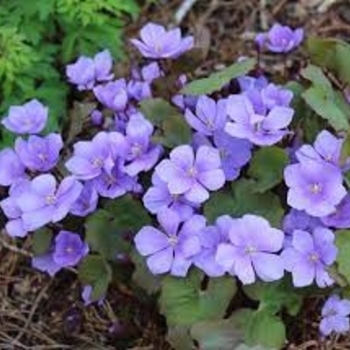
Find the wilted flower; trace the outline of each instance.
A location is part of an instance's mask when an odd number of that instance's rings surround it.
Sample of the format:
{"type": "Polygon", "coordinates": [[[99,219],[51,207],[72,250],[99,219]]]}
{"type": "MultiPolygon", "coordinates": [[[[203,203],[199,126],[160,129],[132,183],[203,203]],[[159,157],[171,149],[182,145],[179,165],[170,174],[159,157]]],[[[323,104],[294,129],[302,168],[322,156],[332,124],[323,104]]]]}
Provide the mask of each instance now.
{"type": "Polygon", "coordinates": [[[41,132],[45,127],[48,117],[48,107],[43,106],[38,100],[34,99],[26,103],[21,106],[14,106],[10,107],[9,111],[8,116],[1,121],[1,122],[8,130],[18,134],[35,134],[41,132]]]}
{"type": "Polygon", "coordinates": [[[15,150],[19,157],[21,161],[29,170],[34,171],[46,172],[55,167],[59,159],[59,154],[63,146],[63,142],[61,136],[58,134],[50,134],[44,137],[42,137],[33,135],[29,137],[27,141],[23,140],[22,138],[18,138],[15,143],[15,150]]]}
{"type": "Polygon", "coordinates": [[[241,280],[243,284],[249,284],[254,283],[256,279],[256,275],[266,282],[270,282],[282,278],[284,273],[283,261],[280,256],[276,254],[282,249],[284,235],[282,231],[271,227],[268,221],[261,217],[248,214],[239,219],[234,219],[229,233],[229,243],[223,243],[219,244],[216,255],[216,262],[220,265],[229,273],[236,276],[241,280]]]}
{"type": "Polygon", "coordinates": [[[193,47],[194,43],[193,37],[189,36],[185,38],[181,38],[181,30],[178,28],[167,31],[163,26],[153,23],[147,23],[140,31],[141,40],[135,39],[131,39],[132,44],[136,47],[144,57],[156,59],[163,58],[176,58],[193,47]]]}
{"type": "Polygon", "coordinates": [[[212,147],[204,146],[199,147],[196,154],[191,146],[185,145],[177,147],[170,152],[170,159],[163,160],[155,169],[155,171],[161,180],[166,182],[171,194],[183,194],[186,199],[194,203],[201,203],[205,201],[209,198],[209,194],[208,190],[212,191],[217,190],[223,186],[225,182],[225,176],[221,166],[221,162],[219,152],[212,147]]]}
{"type": "Polygon", "coordinates": [[[346,299],[341,299],[336,295],[331,295],[327,300],[324,305],[322,309],[322,319],[319,326],[320,331],[323,336],[329,336],[332,332],[339,333],[344,333],[349,331],[350,327],[349,317],[350,313],[350,301],[346,299]]]}
{"type": "Polygon", "coordinates": [[[283,259],[286,270],[292,273],[293,283],[295,287],[304,287],[312,284],[315,278],[318,286],[321,287],[325,287],[333,284],[333,281],[326,270],[327,267],[331,265],[335,261],[337,253],[337,249],[334,243],[334,236],[333,232],[326,228],[322,227],[316,227],[311,234],[307,231],[295,230],[292,235],[291,245],[284,250],[281,255],[283,259]]]}
{"type": "Polygon", "coordinates": [[[270,30],[266,33],[262,33],[258,34],[255,40],[257,44],[260,48],[267,47],[271,51],[277,53],[285,53],[290,51],[296,48],[302,41],[304,37],[304,32],[302,28],[299,28],[294,30],[287,26],[283,26],[279,24],[274,24],[270,30]]]}
{"type": "Polygon", "coordinates": [[[137,249],[142,256],[147,256],[147,263],[148,267],[153,274],[160,274],[169,272],[173,275],[182,277],[186,276],[189,269],[193,262],[193,257],[200,252],[201,246],[200,240],[197,234],[200,230],[204,228],[206,220],[203,216],[197,215],[193,216],[183,223],[180,229],[180,219],[177,213],[167,209],[159,213],[157,218],[162,230],[149,226],[145,226],[139,231],[135,237],[135,244],[137,249]]]}

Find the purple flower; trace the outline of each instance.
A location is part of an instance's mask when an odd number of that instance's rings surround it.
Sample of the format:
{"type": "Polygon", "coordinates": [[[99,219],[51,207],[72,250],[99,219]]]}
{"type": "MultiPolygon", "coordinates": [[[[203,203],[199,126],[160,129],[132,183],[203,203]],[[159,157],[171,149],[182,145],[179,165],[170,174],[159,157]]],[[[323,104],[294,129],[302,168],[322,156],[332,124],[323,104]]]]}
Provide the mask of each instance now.
{"type": "Polygon", "coordinates": [[[126,160],[125,171],[129,176],[135,176],[141,172],[150,170],[157,162],[162,152],[162,149],[160,145],[155,145],[151,143],[151,138],[154,129],[152,124],[147,120],[139,112],[131,116],[127,124],[125,133],[126,133],[125,139],[127,144],[127,149],[124,156],[126,160]]]}
{"type": "Polygon", "coordinates": [[[282,249],[284,235],[282,231],[271,227],[268,221],[261,217],[248,214],[239,219],[233,219],[232,228],[229,232],[229,243],[223,243],[219,244],[216,254],[216,262],[220,265],[228,272],[232,275],[236,275],[244,285],[254,283],[256,279],[256,275],[266,282],[274,281],[282,278],[284,273],[283,262],[280,256],[275,254],[282,249]]]}
{"type": "Polygon", "coordinates": [[[186,200],[183,195],[172,195],[170,192],[166,183],[162,181],[155,172],[152,177],[152,182],[153,186],[148,189],[143,198],[143,203],[147,210],[148,210],[153,214],[157,214],[165,209],[170,209],[174,211],[178,214],[181,221],[183,221],[189,218],[193,215],[194,209],[196,205],[186,200]]]}
{"type": "Polygon", "coordinates": [[[286,270],[292,273],[293,283],[295,287],[304,287],[312,284],[315,278],[318,286],[323,287],[329,286],[333,284],[333,281],[326,270],[327,267],[334,263],[337,253],[337,249],[334,243],[334,236],[333,232],[326,228],[318,227],[313,230],[312,234],[306,231],[300,230],[294,230],[292,238],[291,245],[284,250],[281,254],[286,270]]]}
{"type": "Polygon", "coordinates": [[[221,160],[222,168],[224,172],[227,181],[232,181],[236,179],[240,174],[240,170],[244,165],[248,163],[251,157],[251,151],[252,145],[249,141],[232,137],[223,131],[216,131],[213,138],[215,146],[219,151],[221,160]]]}
{"type": "Polygon", "coordinates": [[[23,164],[18,156],[13,150],[9,148],[4,148],[0,153],[0,186],[9,186],[13,184],[19,180],[24,179],[27,177],[25,173],[25,168],[23,164]]]}
{"type": "Polygon", "coordinates": [[[83,257],[87,255],[89,251],[88,245],[84,242],[83,242],[78,234],[71,232],[61,230],[55,238],[55,245],[54,250],[52,254],[54,262],[58,265],[62,267],[68,267],[77,265],[83,257]]]}
{"type": "Polygon", "coordinates": [[[339,333],[344,333],[349,331],[350,327],[349,319],[350,311],[350,301],[346,299],[340,299],[338,295],[333,295],[328,298],[323,307],[321,311],[322,319],[319,326],[320,333],[324,336],[329,336],[332,332],[339,333]]]}
{"type": "Polygon", "coordinates": [[[321,222],[326,226],[334,227],[336,228],[343,229],[350,228],[350,196],[348,193],[337,206],[335,212],[325,217],[320,218],[321,222]]]}
{"type": "Polygon", "coordinates": [[[290,106],[291,101],[293,97],[293,92],[287,89],[285,89],[277,85],[271,83],[264,87],[261,91],[262,98],[267,109],[270,110],[277,106],[288,107],[290,106]]]}
{"type": "Polygon", "coordinates": [[[120,164],[116,164],[113,169],[109,172],[104,171],[100,176],[92,180],[94,187],[100,196],[109,198],[114,199],[122,196],[128,192],[133,190],[137,183],[137,179],[131,177],[125,173],[120,164]]]}
{"type": "Polygon", "coordinates": [[[272,145],[280,141],[289,132],[285,129],[290,123],[294,113],[293,109],[287,107],[275,106],[266,116],[264,115],[256,114],[252,103],[246,95],[233,95],[228,98],[227,106],[227,112],[232,121],[226,124],[225,131],[230,135],[237,138],[246,139],[259,146],[272,145]]]}
{"type": "Polygon", "coordinates": [[[266,33],[262,33],[258,34],[255,40],[260,48],[267,47],[271,52],[280,53],[285,53],[290,51],[296,48],[302,41],[304,37],[304,32],[302,28],[294,30],[287,26],[283,26],[279,24],[274,24],[272,28],[266,33]]]}
{"type": "Polygon", "coordinates": [[[172,30],[166,31],[163,26],[153,23],[147,23],[140,31],[141,40],[135,39],[131,39],[132,44],[137,48],[144,57],[156,59],[163,58],[178,58],[181,54],[193,48],[194,40],[192,36],[182,38],[180,29],[178,28],[172,30]]]}
{"type": "Polygon", "coordinates": [[[98,194],[91,181],[87,181],[84,185],[83,189],[80,195],[77,199],[72,205],[70,209],[70,213],[77,216],[82,217],[84,217],[95,211],[97,207],[98,203],[98,194]]]}
{"type": "Polygon", "coordinates": [[[242,91],[246,91],[252,89],[256,89],[260,90],[266,86],[268,85],[268,81],[265,76],[261,76],[257,78],[249,76],[243,76],[238,78],[237,78],[239,85],[242,91]]]}
{"type": "Polygon", "coordinates": [[[310,215],[317,217],[322,217],[331,214],[336,210],[336,206],[340,203],[347,193],[345,188],[342,183],[343,181],[341,171],[337,168],[325,162],[320,162],[309,160],[301,163],[293,164],[286,167],[284,173],[285,182],[289,188],[288,192],[287,203],[292,207],[299,210],[304,210],[310,215]]]}
{"type": "Polygon", "coordinates": [[[170,152],[170,159],[163,160],[155,169],[157,174],[162,181],[166,182],[171,194],[184,194],[184,198],[194,203],[202,203],[209,198],[209,194],[208,190],[213,191],[217,190],[223,186],[225,182],[225,175],[221,167],[221,162],[218,150],[207,146],[200,146],[196,152],[188,145],[185,145],[177,147],[170,152]]]}
{"type": "Polygon", "coordinates": [[[52,251],[48,253],[43,255],[37,256],[32,258],[32,267],[37,269],[43,272],[47,272],[51,277],[55,275],[62,267],[56,263],[53,259],[52,251]]]}
{"type": "Polygon", "coordinates": [[[22,217],[25,229],[28,231],[32,231],[44,226],[46,224],[52,222],[57,222],[63,219],[68,213],[71,207],[80,195],[83,188],[82,184],[77,181],[72,177],[67,177],[57,186],[56,180],[51,174],[44,174],[36,177],[32,180],[29,189],[18,196],[17,203],[20,209],[23,213],[22,217]]]}
{"type": "Polygon", "coordinates": [[[207,227],[199,231],[198,236],[200,240],[201,244],[201,250],[199,254],[194,257],[194,264],[199,268],[205,272],[207,276],[214,277],[218,277],[224,275],[226,271],[216,260],[216,254],[217,248],[220,244],[229,242],[229,233],[232,228],[234,224],[234,220],[227,215],[217,218],[215,225],[207,227]]]}
{"type": "Polygon", "coordinates": [[[9,197],[5,198],[0,202],[0,206],[6,216],[9,220],[5,226],[6,231],[10,237],[25,237],[28,233],[24,226],[22,218],[23,213],[19,206],[17,202],[17,197],[29,189],[30,185],[30,180],[19,180],[11,186],[9,193],[9,197]]]}
{"type": "Polygon", "coordinates": [[[34,171],[46,172],[50,170],[55,167],[59,159],[59,154],[63,146],[62,137],[58,134],[50,134],[44,137],[34,136],[36,135],[29,136],[28,140],[26,141],[21,138],[17,138],[15,145],[15,150],[19,157],[21,161],[29,170],[34,171]]]}
{"type": "Polygon", "coordinates": [[[284,217],[282,226],[285,233],[291,234],[295,230],[312,231],[315,227],[323,226],[321,221],[319,218],[313,217],[309,215],[304,211],[300,211],[295,209],[291,209],[288,214],[284,217]]]}
{"type": "Polygon", "coordinates": [[[120,79],[113,81],[103,85],[96,86],[93,90],[94,94],[100,103],[102,103],[106,107],[114,111],[123,111],[126,109],[128,101],[128,94],[127,87],[125,79],[120,79]]]}
{"type": "Polygon", "coordinates": [[[343,140],[336,137],[326,130],[322,130],[317,136],[313,146],[309,145],[304,145],[296,152],[296,156],[299,161],[307,160],[311,159],[317,161],[324,161],[339,167],[340,156],[343,140]]]}
{"type": "Polygon", "coordinates": [[[180,219],[177,213],[166,209],[159,213],[157,218],[162,230],[149,226],[145,226],[139,231],[135,237],[135,244],[138,251],[142,256],[147,256],[147,263],[148,267],[153,274],[162,274],[168,272],[175,276],[185,277],[189,269],[193,262],[193,257],[199,253],[201,248],[201,244],[197,233],[205,227],[205,217],[198,215],[194,215],[182,224],[182,226],[179,230],[180,223],[180,219]]]}
{"type": "Polygon", "coordinates": [[[93,179],[101,175],[105,170],[108,174],[115,165],[115,159],[118,154],[123,154],[126,148],[124,137],[120,133],[114,132],[100,132],[90,141],[83,141],[77,142],[74,146],[74,155],[66,163],[66,167],[77,179],[88,180],[93,179]]]}
{"type": "Polygon", "coordinates": [[[96,81],[101,82],[110,80],[114,77],[111,73],[113,62],[112,56],[108,50],[105,50],[95,55],[93,59],[88,57],[82,56],[73,64],[67,65],[66,70],[66,74],[70,82],[78,86],[78,90],[85,90],[92,89],[96,82],[96,81]]]}
{"type": "Polygon", "coordinates": [[[195,114],[189,109],[185,109],[185,116],[186,120],[191,127],[197,131],[203,134],[208,136],[212,135],[214,131],[221,130],[224,128],[227,119],[226,108],[226,100],[220,100],[216,102],[212,99],[204,95],[199,97],[196,106],[196,110],[195,114]]]}
{"type": "Polygon", "coordinates": [[[19,134],[35,134],[41,132],[45,127],[48,117],[48,108],[43,106],[38,100],[34,99],[26,103],[21,106],[14,106],[10,107],[8,116],[2,120],[2,124],[10,131],[19,134]]]}
{"type": "Polygon", "coordinates": [[[105,298],[105,296],[103,296],[99,299],[97,300],[93,300],[92,301],[91,296],[93,289],[91,285],[86,285],[84,287],[81,295],[85,306],[89,306],[91,304],[96,301],[100,307],[100,305],[102,305],[105,298]]]}
{"type": "Polygon", "coordinates": [[[95,110],[94,109],[90,115],[90,117],[91,123],[95,126],[101,126],[103,124],[104,118],[102,112],[96,109],[95,110]]]}

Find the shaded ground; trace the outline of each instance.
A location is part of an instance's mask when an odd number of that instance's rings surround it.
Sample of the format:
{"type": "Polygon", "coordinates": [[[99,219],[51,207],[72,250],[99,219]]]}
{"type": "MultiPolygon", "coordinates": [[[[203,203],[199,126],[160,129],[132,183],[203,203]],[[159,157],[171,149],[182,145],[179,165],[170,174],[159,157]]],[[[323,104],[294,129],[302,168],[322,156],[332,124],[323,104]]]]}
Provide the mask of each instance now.
{"type": "MultiPolygon", "coordinates": [[[[112,287],[103,306],[84,307],[80,301],[80,288],[73,272],[65,272],[53,280],[46,276],[31,269],[27,249],[30,243],[26,241],[19,250],[16,245],[0,233],[0,350],[25,349],[45,350],[54,349],[101,349],[165,350],[170,349],[164,338],[165,327],[164,321],[157,313],[154,303],[135,296],[132,292],[122,285],[112,287]]],[[[198,0],[180,24],[195,34],[201,46],[207,48],[208,53],[205,65],[198,68],[198,74],[204,74],[208,69],[219,68],[222,64],[234,61],[238,56],[254,54],[254,46],[251,41],[256,32],[267,28],[276,21],[294,26],[303,26],[309,35],[335,36],[345,39],[350,39],[350,1],[284,0],[267,1],[251,0],[198,0]]],[[[319,305],[317,300],[311,300],[303,309],[304,315],[298,318],[299,324],[290,323],[288,339],[292,339],[287,349],[350,349],[350,335],[346,338],[334,338],[326,342],[318,341],[317,334],[319,305]]],[[[139,23],[130,24],[126,35],[135,34],[138,27],[149,20],[165,23],[174,22],[174,15],[183,1],[159,1],[159,5],[145,7],[139,23]]],[[[266,55],[263,59],[267,70],[277,72],[283,68],[274,55],[266,55]]]]}

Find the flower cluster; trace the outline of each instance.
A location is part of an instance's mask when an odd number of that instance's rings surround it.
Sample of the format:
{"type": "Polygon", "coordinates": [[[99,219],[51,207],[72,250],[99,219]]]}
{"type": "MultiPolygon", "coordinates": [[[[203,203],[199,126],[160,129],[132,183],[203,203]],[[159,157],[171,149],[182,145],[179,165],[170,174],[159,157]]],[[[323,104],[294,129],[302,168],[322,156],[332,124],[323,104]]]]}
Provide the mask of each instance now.
{"type": "MultiPolygon", "coordinates": [[[[43,133],[48,117],[48,109],[36,100],[10,108],[8,116],[1,121],[4,127],[18,136],[13,147],[0,151],[0,186],[9,187],[7,197],[0,202],[0,206],[8,219],[5,230],[11,237],[23,237],[44,227],[52,228],[54,236],[46,253],[33,258],[33,266],[52,275],[63,268],[77,266],[92,250],[85,241],[83,228],[72,233],[65,225],[70,217],[87,217],[101,208],[106,200],[115,200],[127,194],[142,200],[143,205],[154,217],[154,224],[146,225],[136,232],[133,241],[138,252],[146,258],[148,268],[154,274],[168,274],[185,277],[192,266],[201,270],[209,277],[228,275],[238,279],[243,285],[255,283],[258,279],[265,282],[278,281],[290,272],[294,288],[315,284],[322,289],[335,283],[328,269],[335,263],[338,254],[333,229],[350,228],[350,196],[344,184],[344,173],[348,168],[348,162],[342,160],[341,153],[344,139],[326,130],[320,131],[313,145],[303,144],[289,148],[289,163],[282,170],[284,182],[279,184],[278,192],[288,208],[282,223],[272,225],[261,212],[245,210],[238,215],[228,208],[226,215],[218,215],[213,222],[206,217],[204,208],[216,191],[226,195],[233,182],[252,176],[246,167],[257,151],[264,147],[284,151],[278,144],[289,145],[295,136],[291,128],[295,112],[292,107],[293,93],[285,87],[271,83],[264,75],[240,76],[232,92],[228,83],[224,94],[187,96],[178,91],[189,78],[182,73],[175,77],[177,90],[170,98],[172,111],[176,110],[190,135],[187,143],[179,142],[172,148],[161,141],[165,133],[142,108],[142,103],[150,99],[157,101],[154,82],[167,76],[166,66],[157,61],[163,59],[174,60],[194,46],[193,36],[182,37],[180,29],[167,30],[160,25],[149,23],[141,29],[140,39],[130,40],[146,61],[144,66],[133,68],[128,78],[114,77],[112,56],[104,50],[91,58],[82,56],[66,70],[68,80],[80,90],[88,90],[96,106],[90,115],[91,123],[87,135],[78,135],[72,147],[65,145],[59,133],[43,133]]],[[[259,35],[256,42],[271,51],[286,53],[299,45],[303,37],[303,31],[275,25],[268,33],[259,35]]],[[[341,331],[349,329],[349,305],[333,296],[326,304],[322,313],[321,332],[327,336],[332,330],[341,331]]],[[[82,297],[87,305],[91,302],[92,286],[85,285],[82,297]]]]}

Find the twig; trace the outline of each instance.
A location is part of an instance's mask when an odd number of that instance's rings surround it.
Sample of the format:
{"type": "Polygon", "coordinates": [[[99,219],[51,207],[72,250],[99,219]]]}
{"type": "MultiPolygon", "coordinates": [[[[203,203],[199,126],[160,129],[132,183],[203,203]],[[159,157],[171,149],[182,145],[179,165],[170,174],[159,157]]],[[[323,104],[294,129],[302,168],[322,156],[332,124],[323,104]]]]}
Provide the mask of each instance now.
{"type": "Polygon", "coordinates": [[[266,9],[267,5],[267,1],[265,0],[260,0],[260,26],[262,30],[266,31],[268,28],[268,21],[266,9]]]}
{"type": "Polygon", "coordinates": [[[1,232],[0,233],[0,245],[13,252],[27,257],[33,257],[33,254],[26,250],[19,248],[16,246],[11,244],[6,241],[3,235],[3,231],[1,232]]]}
{"type": "Polygon", "coordinates": [[[40,292],[36,298],[31,309],[28,317],[23,328],[16,337],[11,343],[14,344],[19,342],[22,337],[25,333],[30,324],[35,313],[40,303],[46,292],[51,284],[52,280],[49,280],[49,281],[46,285],[40,292]]]}
{"type": "Polygon", "coordinates": [[[198,0],[184,0],[178,9],[175,13],[174,18],[176,24],[179,25],[186,16],[187,14],[191,9],[197,1],[198,0]]]}

